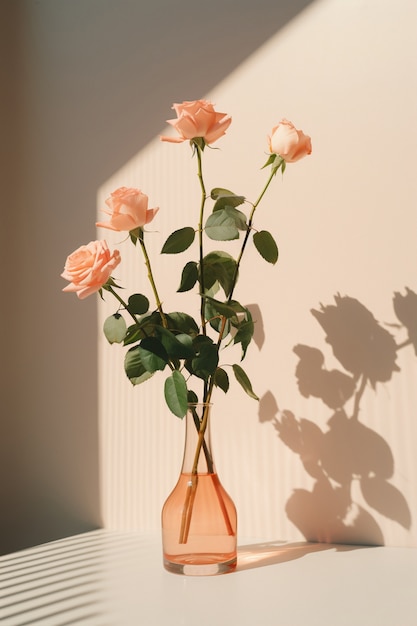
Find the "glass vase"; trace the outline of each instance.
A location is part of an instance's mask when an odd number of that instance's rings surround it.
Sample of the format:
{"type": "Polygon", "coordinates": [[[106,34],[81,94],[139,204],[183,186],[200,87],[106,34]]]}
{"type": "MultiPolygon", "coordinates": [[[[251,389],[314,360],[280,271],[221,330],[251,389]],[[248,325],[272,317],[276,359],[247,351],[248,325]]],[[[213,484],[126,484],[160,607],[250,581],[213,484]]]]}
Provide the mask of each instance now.
{"type": "Polygon", "coordinates": [[[164,504],[162,511],[162,536],[164,567],[170,572],[187,575],[210,575],[227,573],[235,569],[237,557],[237,515],[234,503],[221,484],[214,465],[210,432],[210,403],[189,404],[186,419],[185,442],[182,466],[178,482],[164,504]]]}

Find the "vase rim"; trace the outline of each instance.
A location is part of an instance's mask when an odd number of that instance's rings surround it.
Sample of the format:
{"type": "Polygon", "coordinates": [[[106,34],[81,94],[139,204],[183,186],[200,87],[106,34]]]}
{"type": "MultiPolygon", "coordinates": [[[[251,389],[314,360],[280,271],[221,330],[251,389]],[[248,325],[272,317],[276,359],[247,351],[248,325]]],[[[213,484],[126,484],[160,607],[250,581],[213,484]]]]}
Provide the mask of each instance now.
{"type": "Polygon", "coordinates": [[[209,407],[213,406],[213,403],[209,402],[189,402],[187,403],[189,407],[192,406],[209,406],[209,407]]]}

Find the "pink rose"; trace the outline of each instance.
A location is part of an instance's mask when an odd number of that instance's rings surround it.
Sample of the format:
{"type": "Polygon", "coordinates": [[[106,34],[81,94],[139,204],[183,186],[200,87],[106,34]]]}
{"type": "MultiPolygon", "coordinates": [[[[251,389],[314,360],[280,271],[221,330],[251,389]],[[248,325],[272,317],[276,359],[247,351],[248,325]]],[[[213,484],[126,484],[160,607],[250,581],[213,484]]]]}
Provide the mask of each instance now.
{"type": "Polygon", "coordinates": [[[159,208],[148,209],[148,196],[138,189],[133,188],[122,187],[111,193],[110,197],[105,201],[110,210],[103,210],[103,212],[110,216],[110,222],[97,222],[96,226],[110,229],[116,231],[130,231],[149,223],[158,212],[159,208]]]}
{"type": "Polygon", "coordinates": [[[290,121],[283,119],[277,126],[272,129],[271,136],[268,136],[270,152],[280,156],[288,163],[295,162],[307,155],[311,154],[312,150],[311,138],[303,133],[301,130],[297,130],[290,121]]]}
{"type": "Polygon", "coordinates": [[[60,275],[71,283],[62,290],[66,292],[76,292],[78,297],[82,299],[97,291],[106,283],[115,267],[120,263],[120,255],[117,249],[111,254],[106,241],[101,241],[94,241],[80,247],[67,257],[64,272],[60,275]]]}
{"type": "Polygon", "coordinates": [[[212,143],[224,135],[232,120],[230,116],[224,113],[215,112],[213,104],[205,100],[198,100],[196,101],[186,101],[181,104],[174,104],[172,108],[176,111],[177,119],[167,120],[167,123],[173,126],[180,136],[178,137],[161,136],[161,140],[176,143],[197,138],[202,138],[207,145],[212,143]]]}

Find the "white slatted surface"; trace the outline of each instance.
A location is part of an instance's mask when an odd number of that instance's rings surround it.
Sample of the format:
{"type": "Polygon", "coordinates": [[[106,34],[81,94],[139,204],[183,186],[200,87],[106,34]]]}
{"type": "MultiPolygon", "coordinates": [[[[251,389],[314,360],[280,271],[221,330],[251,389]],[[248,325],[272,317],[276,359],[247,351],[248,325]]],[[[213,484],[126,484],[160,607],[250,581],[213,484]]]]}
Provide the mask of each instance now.
{"type": "Polygon", "coordinates": [[[249,626],[415,626],[417,613],[417,548],[378,548],[317,544],[276,542],[247,544],[240,546],[237,571],[229,575],[214,577],[183,577],[167,573],[162,567],[160,537],[134,533],[97,530],[93,532],[57,541],[0,558],[0,623],[4,626],[67,626],[75,624],[90,626],[193,626],[197,623],[201,626],[235,624],[249,626]]]}

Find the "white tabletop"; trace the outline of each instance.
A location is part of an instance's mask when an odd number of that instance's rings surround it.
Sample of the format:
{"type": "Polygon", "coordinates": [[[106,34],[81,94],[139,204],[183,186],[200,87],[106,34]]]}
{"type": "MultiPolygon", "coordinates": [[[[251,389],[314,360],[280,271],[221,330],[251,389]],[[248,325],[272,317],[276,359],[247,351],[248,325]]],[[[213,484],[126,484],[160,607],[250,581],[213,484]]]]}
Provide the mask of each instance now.
{"type": "Polygon", "coordinates": [[[417,626],[417,548],[364,547],[285,542],[255,543],[240,546],[236,573],[212,577],[187,577],[170,574],[163,569],[160,538],[131,532],[97,530],[0,557],[0,622],[2,626],[25,626],[33,623],[42,626],[67,626],[74,624],[93,626],[380,626],[417,626]]]}

